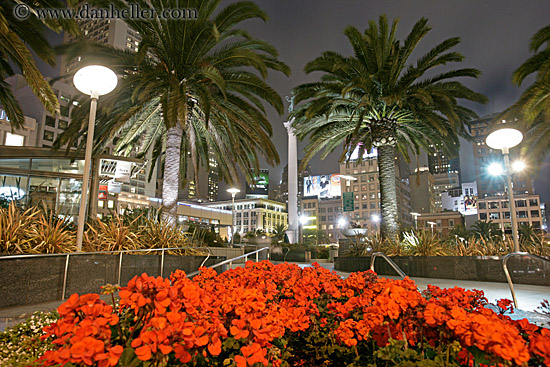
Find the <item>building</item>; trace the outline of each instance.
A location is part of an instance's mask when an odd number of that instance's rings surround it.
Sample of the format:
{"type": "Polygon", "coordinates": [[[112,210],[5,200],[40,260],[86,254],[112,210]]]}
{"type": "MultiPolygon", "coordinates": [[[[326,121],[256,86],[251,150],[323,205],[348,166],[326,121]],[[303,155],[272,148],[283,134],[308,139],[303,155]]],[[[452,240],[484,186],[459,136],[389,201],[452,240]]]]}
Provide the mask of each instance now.
{"type": "Polygon", "coordinates": [[[442,173],[433,175],[434,179],[435,211],[443,211],[442,198],[442,193],[452,189],[460,186],[459,175],[455,172],[451,172],[449,173],[442,173]]]}
{"type": "Polygon", "coordinates": [[[306,197],[301,199],[300,208],[299,213],[300,225],[302,229],[310,229],[319,230],[319,201],[317,197],[306,197]]]}
{"type": "MultiPolygon", "coordinates": [[[[84,36],[96,42],[124,50],[137,52],[141,37],[138,32],[129,27],[123,19],[99,19],[90,18],[86,19],[76,19],[84,36]]],[[[62,57],[61,64],[61,74],[67,74],[73,72],[78,68],[78,62],[82,60],[79,58],[69,61],[62,57]]],[[[65,32],[64,43],[69,43],[75,41],[74,37],[65,32]]],[[[85,3],[82,3],[78,6],[89,6],[85,3]]]]}
{"type": "Polygon", "coordinates": [[[0,144],[6,146],[36,146],[36,135],[37,123],[35,119],[24,115],[24,124],[22,128],[14,130],[4,110],[0,108],[0,144]]]}
{"type": "MultiPolygon", "coordinates": [[[[248,232],[253,232],[261,230],[267,233],[273,233],[276,227],[281,225],[288,226],[288,215],[286,211],[286,205],[282,203],[267,199],[259,198],[255,199],[235,199],[235,231],[242,235],[248,232]]],[[[221,201],[201,204],[205,207],[214,208],[229,211],[233,208],[231,199],[228,201],[221,201]]]]}
{"type": "MultiPolygon", "coordinates": [[[[22,208],[44,205],[58,213],[74,220],[78,215],[82,190],[82,177],[84,165],[83,154],[76,154],[73,161],[66,155],[65,151],[53,151],[48,148],[30,147],[0,146],[0,184],[1,195],[6,199],[15,201],[22,208]]],[[[96,190],[92,189],[89,198],[90,216],[97,215],[101,217],[123,212],[127,209],[150,206],[150,198],[144,195],[121,192],[123,185],[119,182],[117,194],[112,190],[101,190],[102,186],[108,186],[100,184],[95,185],[96,190]]],[[[102,161],[120,162],[133,166],[139,166],[143,161],[129,158],[106,156],[94,157],[94,162],[102,161]]],[[[101,170],[101,174],[94,174],[95,183],[102,179],[109,183],[115,176],[115,170],[109,171],[101,170]]]]}
{"type": "Polygon", "coordinates": [[[432,213],[424,213],[417,217],[417,228],[420,230],[430,231],[433,233],[438,233],[442,236],[448,236],[451,230],[457,225],[464,225],[464,218],[461,213],[452,211],[442,211],[444,212],[432,213]]]}
{"type": "MultiPolygon", "coordinates": [[[[378,221],[380,217],[380,186],[376,153],[369,153],[360,163],[358,160],[340,164],[340,173],[341,177],[344,181],[341,188],[342,193],[349,192],[353,192],[354,204],[353,211],[342,213],[348,220],[360,225],[364,228],[368,228],[372,232],[380,231],[378,221]]],[[[399,214],[399,221],[402,227],[406,228],[412,226],[412,219],[411,215],[409,179],[408,178],[401,179],[400,175],[399,164],[396,164],[396,179],[397,203],[399,214]]]]}
{"type": "Polygon", "coordinates": [[[409,176],[409,180],[411,201],[411,211],[417,213],[432,213],[436,211],[435,184],[435,179],[431,172],[427,168],[421,169],[417,172],[409,176]]]}
{"type": "MultiPolygon", "coordinates": [[[[478,199],[478,219],[484,221],[491,221],[499,224],[500,228],[507,234],[512,234],[508,195],[502,195],[500,196],[486,197],[478,199]]],[[[515,195],[516,215],[518,226],[522,224],[528,224],[538,229],[542,229],[543,219],[541,209],[540,199],[538,195],[531,194],[515,195]]]]}
{"type": "Polygon", "coordinates": [[[442,193],[442,206],[444,211],[456,211],[461,213],[464,215],[477,215],[477,199],[478,195],[477,190],[477,181],[464,183],[459,187],[454,188],[442,193]]]}
{"type": "Polygon", "coordinates": [[[265,169],[260,169],[259,174],[254,177],[254,183],[246,185],[246,198],[262,198],[269,199],[269,170],[265,169]]]}
{"type": "Polygon", "coordinates": [[[318,204],[318,223],[319,229],[327,233],[331,243],[337,243],[340,237],[339,221],[342,217],[342,201],[340,197],[336,198],[319,199],[318,204]]]}
{"type": "MultiPolygon", "coordinates": [[[[16,140],[5,140],[8,136],[7,131],[0,138],[0,142],[8,142],[8,145],[21,144],[28,146],[44,148],[51,151],[54,142],[65,130],[71,122],[70,115],[73,108],[77,108],[78,104],[74,99],[79,93],[73,86],[60,81],[53,83],[53,89],[57,96],[60,104],[60,114],[55,116],[46,110],[27,84],[22,75],[15,75],[5,80],[11,87],[25,114],[25,127],[15,135],[16,140]]],[[[142,162],[122,184],[117,192],[113,192],[117,197],[112,196],[104,203],[101,199],[96,203],[99,216],[108,215],[116,208],[118,212],[125,209],[144,205],[152,198],[156,196],[157,183],[153,178],[150,182],[148,178],[152,165],[144,165],[142,160],[111,156],[114,145],[110,143],[103,151],[103,157],[110,157],[100,164],[101,168],[95,167],[94,172],[98,172],[102,179],[93,183],[91,190],[96,193],[104,190],[99,190],[99,184],[105,188],[108,184],[107,180],[114,177],[114,170],[121,167],[122,163],[117,166],[117,161],[142,162]],[[126,200],[130,200],[126,206],[126,200]]],[[[4,120],[0,124],[0,129],[9,129],[9,122],[4,120]]],[[[64,147],[52,157],[58,154],[66,155],[64,147]]],[[[157,177],[156,166],[151,177],[157,177]]],[[[47,152],[39,154],[43,156],[48,156],[47,152]]],[[[94,158],[101,158],[95,154],[94,158]]]]}
{"type": "MultiPolygon", "coordinates": [[[[279,185],[273,189],[273,200],[284,203],[288,203],[288,164],[284,167],[282,175],[282,179],[279,185]]],[[[301,164],[301,159],[298,162],[298,198],[301,198],[303,195],[303,188],[304,178],[310,175],[311,169],[309,163],[304,169],[300,170],[301,164]]]]}
{"type": "Polygon", "coordinates": [[[428,165],[429,171],[433,174],[455,173],[459,174],[460,168],[460,159],[458,156],[453,158],[449,158],[441,151],[443,150],[438,149],[433,153],[428,155],[428,165]]]}
{"type": "MultiPolygon", "coordinates": [[[[492,176],[488,173],[488,168],[491,164],[496,163],[503,165],[503,157],[500,150],[495,151],[486,145],[486,137],[491,132],[490,129],[497,114],[491,114],[471,123],[471,134],[474,139],[474,162],[476,178],[478,185],[478,193],[480,198],[503,195],[505,191],[505,184],[504,177],[492,176]]],[[[513,183],[514,193],[521,194],[531,194],[534,192],[532,179],[527,171],[513,174],[513,183]]],[[[510,149],[510,161],[512,162],[519,158],[519,148],[521,146],[510,149]]]]}
{"type": "Polygon", "coordinates": [[[229,238],[229,229],[232,223],[232,210],[225,210],[213,207],[209,207],[204,205],[200,205],[190,202],[177,202],[177,209],[178,223],[188,225],[193,224],[200,227],[213,228],[215,232],[223,238],[229,238]]]}

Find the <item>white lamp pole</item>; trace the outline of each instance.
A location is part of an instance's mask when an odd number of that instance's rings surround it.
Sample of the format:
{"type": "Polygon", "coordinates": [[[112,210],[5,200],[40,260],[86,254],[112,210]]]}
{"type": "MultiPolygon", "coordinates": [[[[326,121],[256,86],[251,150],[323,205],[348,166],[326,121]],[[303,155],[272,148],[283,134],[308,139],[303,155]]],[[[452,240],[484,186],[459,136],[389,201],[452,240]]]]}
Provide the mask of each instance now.
{"type": "Polygon", "coordinates": [[[509,202],[513,241],[514,243],[514,252],[519,252],[520,250],[519,246],[517,224],[515,200],[514,197],[511,176],[511,168],[509,158],[509,149],[518,145],[523,140],[523,136],[521,132],[515,129],[509,128],[505,128],[494,131],[486,137],[486,142],[489,147],[495,149],[500,149],[503,155],[505,168],[505,173],[507,177],[507,186],[509,202]]]}
{"type": "Polygon", "coordinates": [[[82,68],[75,73],[73,80],[75,87],[81,92],[91,96],[91,100],[88,127],[84,167],[81,198],[78,218],[77,237],[77,250],[81,251],[82,247],[84,227],[86,219],[86,208],[90,175],[91,158],[93,146],[93,139],[98,96],[111,92],[116,86],[118,81],[115,73],[110,69],[106,67],[97,65],[91,65],[82,68]]]}
{"type": "Polygon", "coordinates": [[[233,247],[234,243],[234,238],[235,230],[234,232],[235,220],[235,198],[236,194],[240,192],[240,190],[235,188],[229,188],[231,189],[227,189],[227,192],[231,193],[232,197],[232,229],[231,244],[233,247]]]}
{"type": "Polygon", "coordinates": [[[417,230],[418,230],[418,217],[422,214],[414,212],[413,212],[409,213],[413,216],[414,220],[414,229],[417,230]]]}

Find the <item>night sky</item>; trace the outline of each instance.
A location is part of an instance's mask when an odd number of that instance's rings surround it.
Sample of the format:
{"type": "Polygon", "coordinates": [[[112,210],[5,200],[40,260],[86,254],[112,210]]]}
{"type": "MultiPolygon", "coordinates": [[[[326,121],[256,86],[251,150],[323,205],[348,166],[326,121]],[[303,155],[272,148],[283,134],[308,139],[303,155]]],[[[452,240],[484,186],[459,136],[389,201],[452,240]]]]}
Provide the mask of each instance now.
{"type": "MultiPolygon", "coordinates": [[[[274,73],[270,75],[269,82],[282,96],[289,95],[292,88],[299,84],[318,79],[318,74],[306,75],[303,71],[305,64],[318,56],[324,51],[336,51],[346,55],[351,54],[351,48],[342,31],[348,25],[352,25],[363,31],[371,20],[377,20],[381,14],[386,14],[390,20],[399,19],[397,38],[403,39],[410,31],[415,22],[422,17],[427,17],[432,29],[419,45],[417,53],[411,56],[412,61],[432,47],[450,37],[459,36],[462,41],[455,49],[467,57],[464,62],[454,67],[475,67],[483,72],[478,80],[462,80],[466,85],[489,97],[490,101],[487,105],[469,105],[481,116],[494,112],[500,112],[515,101],[520,96],[522,89],[512,84],[511,77],[514,70],[531,55],[528,46],[531,37],[536,31],[550,23],[550,1],[544,0],[343,0],[255,0],[270,17],[269,22],[251,21],[243,24],[254,36],[268,41],[279,50],[281,59],[291,67],[292,74],[290,78],[274,73]]],[[[274,130],[273,139],[280,155],[281,165],[277,167],[262,167],[270,169],[270,180],[272,185],[279,182],[283,168],[287,161],[287,135],[283,126],[286,116],[279,116],[271,109],[268,114],[274,130]]],[[[316,158],[311,162],[313,173],[329,173],[338,171],[337,157],[340,151],[323,161],[316,158]]],[[[550,201],[550,190],[545,183],[550,182],[550,163],[546,162],[536,182],[537,193],[542,195],[544,200],[550,201]]],[[[299,143],[299,153],[306,144],[299,143]]],[[[522,87],[528,85],[532,79],[528,79],[522,87]]]]}
{"type": "MultiPolygon", "coordinates": [[[[409,33],[413,25],[422,17],[426,17],[432,29],[418,46],[418,53],[412,55],[412,61],[437,44],[450,37],[461,37],[461,43],[454,49],[465,56],[465,61],[454,67],[475,67],[483,72],[479,79],[463,80],[466,85],[486,95],[491,101],[485,105],[468,105],[481,116],[501,111],[514,102],[532,79],[528,79],[520,89],[511,83],[512,72],[531,55],[528,47],[530,39],[535,32],[550,23],[550,1],[544,0],[417,0],[413,1],[401,0],[255,0],[270,15],[268,23],[257,21],[245,24],[253,35],[271,43],[279,50],[281,59],[291,67],[292,73],[290,78],[274,74],[270,77],[270,82],[282,96],[288,95],[295,85],[316,80],[319,76],[314,74],[306,75],[303,71],[305,64],[318,56],[324,51],[336,51],[349,56],[353,51],[342,31],[349,24],[364,32],[370,20],[377,20],[381,14],[386,14],[390,20],[399,19],[397,36],[401,40],[409,33]]],[[[283,124],[284,118],[271,111],[270,120],[274,129],[274,138],[281,160],[281,165],[270,170],[271,183],[278,183],[283,168],[287,161],[287,136],[283,124]]],[[[543,196],[542,200],[550,200],[550,164],[547,160],[535,184],[537,192],[543,196]]],[[[323,161],[316,158],[310,162],[314,173],[338,172],[337,158],[341,150],[323,161]]],[[[306,144],[299,143],[299,152],[306,144]]]]}

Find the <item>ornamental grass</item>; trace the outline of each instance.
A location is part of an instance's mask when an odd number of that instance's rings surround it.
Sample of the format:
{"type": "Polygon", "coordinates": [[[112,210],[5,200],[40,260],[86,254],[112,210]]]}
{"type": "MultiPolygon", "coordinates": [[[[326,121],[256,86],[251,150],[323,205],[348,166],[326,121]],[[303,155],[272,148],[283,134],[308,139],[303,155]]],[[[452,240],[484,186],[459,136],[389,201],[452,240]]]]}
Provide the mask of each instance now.
{"type": "Polygon", "coordinates": [[[110,305],[100,299],[98,294],[72,295],[58,310],[60,317],[58,321],[44,328],[44,338],[56,346],[36,362],[43,366],[238,366],[510,366],[540,366],[550,364],[550,330],[532,324],[525,320],[515,321],[502,314],[511,308],[508,299],[497,302],[499,313],[485,307],[489,304],[481,291],[470,291],[458,288],[446,289],[430,286],[426,292],[419,292],[411,279],[395,280],[379,278],[372,272],[357,272],[344,279],[317,265],[303,269],[293,264],[274,265],[266,260],[219,274],[203,267],[200,274],[189,280],[183,271],[177,271],[168,279],[143,275],[133,278],[126,287],[120,288],[118,302],[110,305]]]}

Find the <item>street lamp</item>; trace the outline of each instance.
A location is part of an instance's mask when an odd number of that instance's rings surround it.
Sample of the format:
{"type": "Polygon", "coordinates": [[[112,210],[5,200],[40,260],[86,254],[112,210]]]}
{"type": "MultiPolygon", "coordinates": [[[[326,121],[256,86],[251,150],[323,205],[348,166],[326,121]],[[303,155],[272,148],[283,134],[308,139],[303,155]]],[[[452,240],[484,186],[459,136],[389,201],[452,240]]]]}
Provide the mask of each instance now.
{"type": "Polygon", "coordinates": [[[338,227],[341,228],[345,228],[347,225],[347,219],[344,217],[340,217],[338,220],[338,227]]]}
{"type": "Polygon", "coordinates": [[[506,174],[506,178],[510,210],[510,214],[512,229],[512,233],[514,244],[514,252],[518,252],[520,251],[518,239],[517,226],[516,209],[511,177],[511,169],[509,157],[509,149],[518,145],[523,140],[523,134],[518,130],[511,128],[503,128],[493,132],[487,136],[486,141],[487,146],[494,149],[500,149],[502,152],[504,160],[504,173],[506,174]]]}
{"type": "Polygon", "coordinates": [[[409,213],[413,216],[414,220],[414,229],[417,230],[418,230],[418,217],[422,215],[419,213],[413,212],[409,213]]]}
{"type": "Polygon", "coordinates": [[[97,106],[97,101],[100,95],[104,95],[110,93],[116,86],[118,81],[115,73],[110,69],[106,67],[98,65],[90,65],[82,68],[76,72],[73,78],[73,83],[76,88],[84,94],[90,95],[91,99],[85,157],[84,169],[83,174],[81,199],[79,211],[77,233],[77,249],[79,252],[82,248],[83,235],[86,216],[86,210],[88,187],[90,176],[91,157],[93,146],[93,139],[97,106]]]}
{"type": "Polygon", "coordinates": [[[429,221],[425,222],[430,225],[431,229],[431,232],[433,235],[434,231],[434,226],[438,223],[430,221],[429,221]]]}
{"type": "Polygon", "coordinates": [[[234,212],[235,210],[235,198],[236,194],[240,192],[240,190],[236,188],[231,188],[227,189],[227,192],[231,193],[232,197],[232,227],[231,232],[232,230],[231,237],[231,245],[234,245],[234,238],[235,230],[234,232],[235,218],[234,212]]]}

